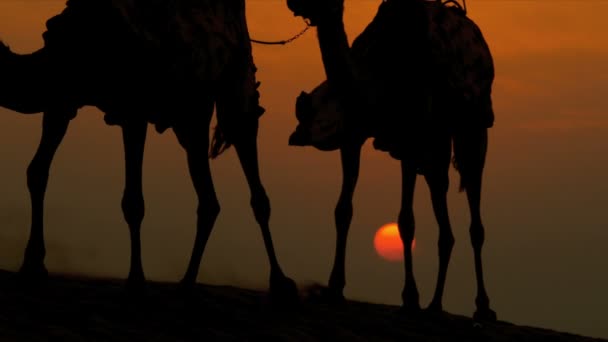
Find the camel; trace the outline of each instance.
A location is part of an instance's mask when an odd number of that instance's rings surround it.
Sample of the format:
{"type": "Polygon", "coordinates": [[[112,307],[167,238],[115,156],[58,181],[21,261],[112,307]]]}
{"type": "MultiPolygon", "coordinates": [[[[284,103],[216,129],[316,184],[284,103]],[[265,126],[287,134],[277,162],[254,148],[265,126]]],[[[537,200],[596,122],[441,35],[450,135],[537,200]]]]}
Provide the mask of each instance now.
{"type": "Polygon", "coordinates": [[[204,250],[220,208],[210,173],[209,160],[217,157],[233,144],[250,189],[252,211],[261,230],[270,264],[270,296],[284,299],[297,294],[296,284],[284,274],[276,257],[269,227],[270,203],[259,174],[257,147],[258,120],[265,110],[259,104],[259,94],[245,14],[245,1],[204,0],[190,1],[153,0],[69,0],[64,10],[47,21],[43,47],[33,53],[22,55],[14,54],[6,44],[0,44],[0,73],[4,82],[0,94],[0,105],[22,114],[43,113],[41,142],[27,170],[27,182],[32,205],[31,231],[19,273],[30,283],[46,277],[43,219],[44,198],[53,156],[61,143],[70,121],[82,106],[94,106],[104,112],[106,124],[119,126],[122,130],[125,164],[125,186],[121,204],[124,218],[129,227],[131,243],[130,268],[126,285],[137,293],[144,289],[145,281],[141,257],[140,231],[145,209],[142,188],[142,163],[148,123],[153,123],[160,134],[170,127],[187,154],[189,172],[198,198],[197,231],[190,261],[181,284],[190,288],[195,284],[204,250]],[[215,105],[217,123],[210,147],[209,130],[215,105]]]}
{"type": "Polygon", "coordinates": [[[423,175],[430,189],[433,209],[439,228],[439,266],[436,286],[432,300],[424,312],[443,313],[442,300],[450,257],[455,242],[450,223],[446,196],[449,186],[448,170],[452,161],[460,176],[460,191],[466,191],[471,217],[470,232],[477,282],[476,308],[473,317],[478,320],[496,320],[496,314],[490,307],[489,298],[484,284],[481,252],[484,241],[484,229],[480,212],[482,177],[487,148],[488,132],[494,121],[491,97],[494,68],[489,48],[478,26],[467,17],[464,8],[436,1],[418,0],[383,0],[373,20],[349,47],[343,19],[344,0],[287,0],[287,7],[297,16],[301,16],[315,27],[327,79],[310,93],[302,92],[296,100],[296,113],[299,123],[288,144],[296,146],[312,146],[322,151],[340,150],[343,179],[341,190],[335,210],[335,224],[337,235],[334,262],[327,287],[322,288],[321,297],[333,303],[344,301],[345,263],[347,236],[353,213],[352,201],[358,177],[362,144],[369,138],[374,138],[374,147],[401,161],[402,195],[398,224],[403,244],[405,276],[400,313],[417,314],[422,312],[413,271],[412,243],[415,231],[413,197],[417,174],[423,175]]]}

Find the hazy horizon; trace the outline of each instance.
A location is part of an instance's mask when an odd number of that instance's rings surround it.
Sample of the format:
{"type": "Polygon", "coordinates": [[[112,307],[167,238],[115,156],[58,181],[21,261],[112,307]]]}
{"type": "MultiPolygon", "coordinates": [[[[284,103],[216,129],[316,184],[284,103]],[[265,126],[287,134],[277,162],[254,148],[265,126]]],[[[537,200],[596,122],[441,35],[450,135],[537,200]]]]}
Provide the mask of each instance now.
{"type": "MultiPolygon", "coordinates": [[[[608,46],[606,42],[608,2],[560,2],[467,0],[469,15],[481,28],[495,59],[496,73],[493,96],[496,121],[491,131],[482,198],[482,214],[486,230],[484,253],[485,278],[491,302],[500,320],[608,339],[608,323],[604,311],[608,306],[608,248],[608,180],[608,46]]],[[[315,33],[313,29],[287,46],[253,45],[263,107],[267,109],[260,122],[259,147],[261,175],[272,205],[271,228],[280,262],[287,273],[302,285],[312,281],[326,283],[333,260],[335,234],[333,215],[341,184],[339,153],[286,145],[297,123],[294,113],[296,96],[303,90],[310,90],[325,78],[315,33]]],[[[47,245],[46,266],[51,271],[126,278],[129,264],[129,234],[119,206],[125,177],[120,128],[106,126],[99,111],[87,106],[73,121],[53,163],[46,197],[45,234],[47,245]]],[[[147,207],[142,229],[144,271],[149,280],[178,281],[185,271],[194,239],[197,201],[187,170],[185,155],[170,130],[160,136],[150,126],[144,161],[144,195],[147,207]]],[[[364,146],[360,178],[354,200],[354,216],[348,240],[346,297],[378,303],[399,304],[403,280],[403,264],[386,262],[376,255],[372,241],[378,227],[396,220],[399,211],[401,182],[398,162],[373,149],[370,141],[364,146]]],[[[249,206],[249,189],[232,148],[212,163],[212,173],[222,210],[203,257],[198,282],[265,288],[269,270],[259,229],[249,206]]],[[[21,115],[0,107],[0,159],[4,192],[0,199],[0,269],[18,270],[29,232],[30,209],[25,172],[39,142],[42,115],[21,115]]],[[[446,311],[470,316],[474,310],[475,283],[466,196],[457,192],[458,177],[452,169],[448,205],[456,242],[447,280],[444,304],[446,311]]],[[[0,1],[0,38],[19,54],[41,48],[45,21],[62,10],[66,0],[0,1]]],[[[434,289],[437,271],[437,229],[425,181],[419,176],[415,200],[416,229],[415,271],[423,306],[427,305],[434,289]]],[[[248,22],[251,38],[263,40],[284,40],[305,27],[301,19],[293,17],[283,0],[247,0],[248,22]]],[[[380,0],[346,1],[345,23],[352,42],[374,15],[380,0]]]]}

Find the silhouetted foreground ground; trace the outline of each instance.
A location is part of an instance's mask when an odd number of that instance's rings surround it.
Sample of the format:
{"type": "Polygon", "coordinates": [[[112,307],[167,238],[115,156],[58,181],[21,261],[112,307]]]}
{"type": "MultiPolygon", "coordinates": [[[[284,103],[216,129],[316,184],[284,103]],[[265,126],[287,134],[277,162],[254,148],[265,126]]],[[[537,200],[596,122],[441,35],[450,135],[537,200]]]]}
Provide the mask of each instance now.
{"type": "Polygon", "coordinates": [[[554,341],[575,342],[607,341],[534,328],[518,326],[503,322],[480,326],[463,316],[448,315],[438,318],[407,319],[394,314],[397,307],[357,302],[350,302],[340,307],[333,307],[305,300],[296,308],[289,310],[271,307],[265,292],[222,286],[199,285],[189,296],[182,293],[176,284],[150,283],[145,298],[137,300],[127,296],[121,281],[52,276],[44,285],[31,288],[20,286],[12,272],[0,271],[0,341],[130,341],[229,341],[233,340],[280,341],[313,341],[317,340],[368,341],[554,341]]]}

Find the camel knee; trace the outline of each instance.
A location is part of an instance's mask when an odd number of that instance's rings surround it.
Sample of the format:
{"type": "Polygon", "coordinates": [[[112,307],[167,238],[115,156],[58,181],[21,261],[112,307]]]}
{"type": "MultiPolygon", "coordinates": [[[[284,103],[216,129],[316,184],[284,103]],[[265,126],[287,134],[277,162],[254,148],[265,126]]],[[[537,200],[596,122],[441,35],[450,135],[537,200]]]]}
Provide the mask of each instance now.
{"type": "Polygon", "coordinates": [[[471,225],[470,230],[470,236],[472,245],[474,249],[478,250],[482,248],[485,238],[485,231],[483,225],[480,223],[476,223],[471,225]]]}
{"type": "Polygon", "coordinates": [[[198,207],[197,212],[199,224],[198,225],[199,228],[203,227],[207,227],[214,223],[216,219],[219,215],[221,208],[219,202],[215,196],[210,196],[201,200],[198,207]],[[200,224],[203,223],[203,225],[200,224]]]}
{"type": "Polygon", "coordinates": [[[413,211],[409,210],[404,210],[399,214],[398,223],[399,230],[403,243],[410,246],[414,238],[415,232],[415,221],[413,211]]]}
{"type": "Polygon", "coordinates": [[[125,219],[130,228],[137,226],[139,226],[143,219],[145,214],[145,206],[143,196],[141,192],[137,192],[125,191],[122,199],[121,206],[123,213],[125,219]]]}
{"type": "Polygon", "coordinates": [[[446,171],[446,174],[440,177],[437,177],[434,185],[432,190],[436,192],[437,194],[446,195],[449,189],[449,178],[446,171]]]}
{"type": "Polygon", "coordinates": [[[447,163],[442,163],[440,168],[425,176],[426,181],[432,194],[436,196],[443,196],[448,193],[449,187],[449,177],[448,173],[449,165],[449,157],[447,163]]]}
{"type": "Polygon", "coordinates": [[[256,221],[260,224],[265,224],[269,223],[271,211],[270,202],[268,197],[264,191],[260,191],[260,193],[252,196],[250,204],[253,210],[256,221]]]}
{"type": "Polygon", "coordinates": [[[445,232],[440,232],[438,243],[438,247],[440,255],[443,256],[448,256],[450,255],[455,244],[455,239],[451,231],[447,231],[445,232]]]}
{"type": "Polygon", "coordinates": [[[342,233],[347,230],[350,225],[352,218],[353,214],[353,210],[352,201],[348,200],[344,200],[340,199],[337,204],[334,213],[336,224],[336,228],[338,231],[338,233],[342,233]]]}
{"type": "Polygon", "coordinates": [[[40,162],[38,160],[34,159],[29,165],[26,172],[27,178],[27,182],[28,190],[31,192],[29,193],[38,195],[44,192],[47,185],[49,173],[49,168],[44,165],[40,162]]]}

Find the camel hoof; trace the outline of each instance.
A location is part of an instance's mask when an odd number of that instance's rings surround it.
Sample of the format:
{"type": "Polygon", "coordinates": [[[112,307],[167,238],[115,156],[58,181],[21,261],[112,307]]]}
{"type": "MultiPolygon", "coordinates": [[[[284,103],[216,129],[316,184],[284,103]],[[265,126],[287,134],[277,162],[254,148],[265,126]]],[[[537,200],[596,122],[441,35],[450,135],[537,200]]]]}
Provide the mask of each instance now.
{"type": "Polygon", "coordinates": [[[430,316],[440,316],[444,314],[445,313],[443,309],[441,304],[438,304],[432,301],[426,309],[424,309],[425,314],[427,314],[430,316]]]}
{"type": "Polygon", "coordinates": [[[186,296],[190,296],[194,291],[195,286],[196,282],[194,280],[190,280],[190,279],[185,278],[180,281],[178,285],[179,291],[182,295],[186,296]]]}
{"type": "Polygon", "coordinates": [[[423,312],[418,303],[414,303],[416,304],[404,304],[397,310],[397,314],[404,317],[409,318],[416,318],[420,317],[423,312]]]}
{"type": "Polygon", "coordinates": [[[439,311],[443,311],[442,304],[440,300],[439,301],[435,300],[432,300],[426,309],[428,311],[435,311],[435,312],[439,311]]]}
{"type": "Polygon", "coordinates": [[[291,279],[285,276],[281,276],[279,277],[272,277],[270,281],[270,285],[269,292],[271,302],[276,305],[289,307],[295,305],[299,303],[299,299],[298,290],[296,283],[291,279]]]}
{"type": "Polygon", "coordinates": [[[133,296],[142,296],[146,294],[146,281],[143,275],[141,276],[129,276],[126,282],[125,288],[128,295],[133,296]]]}
{"type": "Polygon", "coordinates": [[[307,297],[314,302],[332,305],[343,305],[346,301],[342,290],[333,289],[329,287],[318,284],[310,286],[307,290],[307,297]]]}
{"type": "Polygon", "coordinates": [[[48,279],[48,272],[46,268],[43,263],[39,263],[35,264],[31,263],[24,263],[17,274],[18,280],[24,284],[32,285],[44,282],[48,279]]]}
{"type": "Polygon", "coordinates": [[[478,308],[474,314],[472,318],[476,321],[491,322],[496,322],[497,320],[497,314],[492,310],[488,307],[486,308],[478,308]]]}

